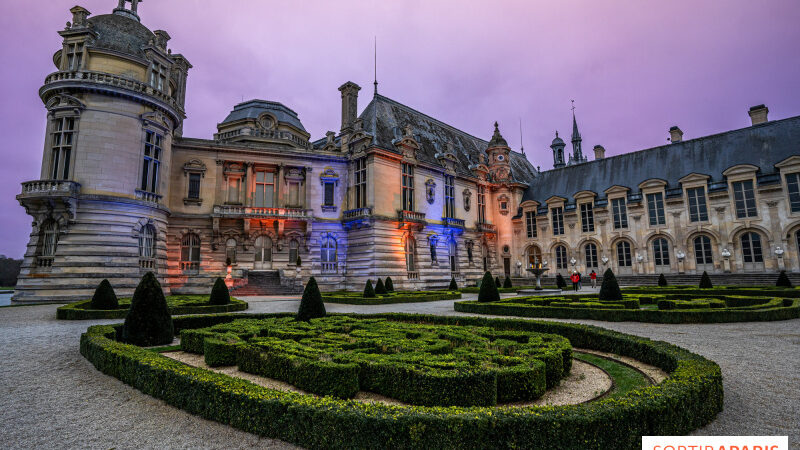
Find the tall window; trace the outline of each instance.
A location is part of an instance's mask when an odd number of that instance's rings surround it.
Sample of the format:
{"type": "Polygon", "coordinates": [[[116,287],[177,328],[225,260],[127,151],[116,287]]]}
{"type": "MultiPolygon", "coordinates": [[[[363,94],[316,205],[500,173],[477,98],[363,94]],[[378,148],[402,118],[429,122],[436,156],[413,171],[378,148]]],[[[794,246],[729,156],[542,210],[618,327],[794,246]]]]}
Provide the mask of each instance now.
{"type": "Polygon", "coordinates": [[[416,271],[416,267],[415,263],[416,257],[416,240],[411,236],[407,236],[405,244],[406,260],[407,272],[412,273],[416,271]]]}
{"type": "Polygon", "coordinates": [[[696,188],[687,189],[687,193],[689,210],[690,221],[693,222],[707,221],[708,217],[705,193],[705,187],[698,187],[696,188]]]}
{"type": "Polygon", "coordinates": [[[484,224],[482,223],[486,223],[486,201],[485,197],[486,193],[485,186],[479,184],[478,189],[477,197],[478,215],[478,222],[484,224]]]}
{"type": "Polygon", "coordinates": [[[670,261],[668,243],[666,239],[662,238],[658,238],[653,241],[653,247],[654,261],[656,266],[670,266],[670,261]]]}
{"type": "Polygon", "coordinates": [[[289,265],[296,265],[298,257],[298,253],[299,245],[298,241],[296,239],[292,239],[289,244],[289,265]]]}
{"type": "Polygon", "coordinates": [[[158,183],[160,169],[162,146],[162,136],[152,131],[146,131],[142,176],[140,190],[157,193],[158,183]]]}
{"type": "Polygon", "coordinates": [[[65,180],[69,178],[71,155],[75,133],[75,118],[69,117],[56,119],[53,123],[53,131],[51,137],[51,178],[57,180],[61,179],[65,180]]]}
{"type": "Polygon", "coordinates": [[[651,226],[661,225],[665,225],[665,218],[663,198],[663,193],[654,193],[652,194],[647,194],[649,221],[651,226]]]}
{"type": "Polygon", "coordinates": [[[580,205],[581,220],[582,226],[582,232],[594,232],[593,206],[592,203],[584,203],[580,205]]]}
{"type": "Polygon", "coordinates": [[[237,261],[237,242],[235,238],[230,238],[226,240],[226,262],[230,261],[230,264],[235,264],[237,261]]]}
{"type": "Polygon", "coordinates": [[[227,184],[228,194],[227,199],[227,203],[234,204],[240,203],[240,194],[241,178],[237,177],[229,177],[227,184]]]}
{"type": "Polygon", "coordinates": [[[757,216],[757,211],[753,183],[752,179],[733,183],[734,196],[737,218],[753,217],[757,216]]]}
{"type": "Polygon", "coordinates": [[[39,253],[37,256],[37,265],[41,267],[48,267],[52,266],[53,259],[56,252],[58,241],[58,224],[53,220],[48,220],[41,226],[40,237],[40,244],[39,253]]]}
{"type": "Polygon", "coordinates": [[[274,207],[275,174],[273,172],[257,171],[255,179],[255,195],[254,202],[256,207],[274,207]]]}
{"type": "Polygon", "coordinates": [[[563,214],[563,207],[556,207],[551,209],[552,224],[553,230],[553,235],[562,235],[566,232],[564,231],[563,214]]]}
{"type": "Polygon", "coordinates": [[[154,269],[154,261],[156,253],[156,249],[155,228],[151,225],[144,225],[139,232],[139,254],[140,268],[145,269],[154,269]]]}
{"type": "Polygon", "coordinates": [[[626,202],[625,198],[617,198],[612,200],[612,206],[614,225],[614,229],[627,228],[628,224],[626,202]]]}
{"type": "Polygon", "coordinates": [[[567,264],[567,252],[564,246],[559,245],[555,249],[556,261],[557,269],[567,269],[568,265],[567,264]]]}
{"type": "Polygon", "coordinates": [[[71,71],[78,71],[81,67],[83,57],[84,45],[83,43],[75,43],[66,45],[67,51],[66,57],[67,55],[66,64],[67,62],[66,70],[71,71]]]}
{"type": "Polygon", "coordinates": [[[629,242],[625,241],[622,241],[617,244],[617,251],[618,267],[629,267],[632,265],[631,250],[631,246],[629,242]]]}
{"type": "Polygon", "coordinates": [[[354,181],[355,195],[355,208],[366,208],[367,200],[367,159],[365,158],[360,158],[355,161],[354,181]]]}
{"type": "Polygon", "coordinates": [[[445,213],[445,217],[450,218],[455,218],[455,194],[454,185],[455,177],[448,175],[444,175],[444,180],[445,184],[444,187],[445,213]]]}
{"type": "Polygon", "coordinates": [[[200,241],[199,236],[193,233],[188,233],[183,238],[181,242],[181,269],[185,271],[196,271],[199,269],[200,257],[200,241]]]}
{"type": "Polygon", "coordinates": [[[334,206],[334,195],[335,181],[325,181],[323,185],[323,206],[334,206]]]}
{"type": "Polygon", "coordinates": [[[200,199],[200,185],[201,175],[198,173],[189,173],[188,199],[200,199]]]}
{"type": "Polygon", "coordinates": [[[322,273],[337,273],[337,243],[335,238],[327,234],[322,240],[321,245],[321,253],[322,273]]]}
{"type": "Polygon", "coordinates": [[[455,240],[451,239],[448,243],[448,252],[450,267],[450,272],[454,273],[458,272],[457,261],[457,246],[455,240]]]}
{"type": "Polygon", "coordinates": [[[760,235],[753,232],[748,232],[743,234],[741,238],[743,257],[743,261],[746,263],[763,263],[763,257],[760,235]]]}
{"type": "Polygon", "coordinates": [[[789,199],[791,212],[800,212],[800,174],[796,173],[786,174],[786,180],[789,199]]]}
{"type": "Polygon", "coordinates": [[[153,62],[151,66],[150,77],[150,86],[160,91],[164,91],[166,87],[167,73],[167,68],[164,66],[155,62],[153,62]]]}
{"type": "Polygon", "coordinates": [[[536,238],[537,236],[536,219],[535,212],[531,211],[525,212],[527,238],[536,238]]]}
{"type": "Polygon", "coordinates": [[[713,264],[712,254],[711,241],[708,236],[701,235],[694,239],[694,244],[696,264],[700,265],[713,264]]]}
{"type": "Polygon", "coordinates": [[[408,211],[414,211],[414,168],[411,164],[402,163],[402,209],[408,211]]]}
{"type": "Polygon", "coordinates": [[[302,207],[304,201],[301,201],[300,194],[300,181],[288,181],[288,197],[287,202],[289,207],[302,207]]]}
{"type": "Polygon", "coordinates": [[[587,268],[597,268],[598,266],[597,250],[597,246],[593,243],[588,243],[585,247],[585,259],[587,268]]]}

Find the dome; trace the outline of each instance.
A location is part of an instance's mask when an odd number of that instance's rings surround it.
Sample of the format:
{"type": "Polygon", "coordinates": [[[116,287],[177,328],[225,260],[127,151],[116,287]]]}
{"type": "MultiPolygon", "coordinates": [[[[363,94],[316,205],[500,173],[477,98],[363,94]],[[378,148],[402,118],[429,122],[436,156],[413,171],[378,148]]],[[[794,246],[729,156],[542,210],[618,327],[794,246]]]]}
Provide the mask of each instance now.
{"type": "Polygon", "coordinates": [[[559,137],[557,132],[556,131],[556,136],[553,140],[550,147],[565,146],[565,142],[559,137]]]}
{"type": "Polygon", "coordinates": [[[496,121],[494,124],[494,133],[489,143],[489,147],[497,147],[499,146],[506,147],[508,146],[507,142],[500,133],[498,124],[496,121]]]}
{"type": "Polygon", "coordinates": [[[278,123],[284,123],[303,131],[306,131],[298,117],[297,113],[284,105],[278,102],[254,99],[236,105],[233,110],[220,125],[247,119],[257,120],[265,113],[272,115],[278,123]]]}
{"type": "Polygon", "coordinates": [[[97,48],[105,49],[139,57],[145,59],[145,53],[143,48],[148,45],[151,41],[155,42],[155,35],[146,27],[136,20],[119,14],[106,14],[88,18],[88,20],[92,25],[92,29],[96,32],[98,36],[90,45],[97,48]]]}

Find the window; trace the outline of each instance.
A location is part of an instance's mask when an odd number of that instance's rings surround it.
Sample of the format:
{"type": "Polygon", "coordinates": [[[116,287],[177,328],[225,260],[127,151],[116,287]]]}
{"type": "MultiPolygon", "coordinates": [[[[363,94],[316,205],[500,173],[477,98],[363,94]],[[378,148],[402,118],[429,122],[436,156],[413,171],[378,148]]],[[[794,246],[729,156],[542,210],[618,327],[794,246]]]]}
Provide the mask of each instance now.
{"type": "Polygon", "coordinates": [[[200,199],[200,184],[201,174],[197,173],[190,173],[189,176],[188,199],[200,199]]]}
{"type": "Polygon", "coordinates": [[[568,267],[567,262],[567,255],[566,248],[560,245],[555,248],[556,262],[557,269],[565,269],[568,267]]]}
{"type": "Polygon", "coordinates": [[[237,260],[237,242],[234,238],[230,238],[226,240],[226,263],[236,264],[237,260]]]}
{"type": "Polygon", "coordinates": [[[150,192],[157,193],[162,147],[162,136],[152,131],[146,131],[142,176],[140,190],[150,192]]]}
{"type": "Polygon", "coordinates": [[[553,229],[553,235],[562,235],[566,232],[564,231],[563,214],[563,208],[561,207],[551,208],[552,225],[553,229]]]}
{"type": "Polygon", "coordinates": [[[696,222],[707,221],[708,217],[705,193],[705,187],[699,187],[697,188],[687,189],[687,193],[689,210],[690,222],[696,222]]]}
{"type": "Polygon", "coordinates": [[[506,211],[507,213],[508,207],[508,201],[506,200],[501,200],[500,203],[500,210],[502,211],[506,211]]]}
{"type": "Polygon", "coordinates": [[[581,220],[582,226],[582,232],[594,232],[593,207],[592,203],[584,203],[580,205],[581,220]]]}
{"type": "Polygon", "coordinates": [[[151,66],[150,77],[150,86],[160,91],[164,91],[166,87],[167,73],[167,68],[164,66],[154,61],[151,66]]]}
{"type": "Polygon", "coordinates": [[[321,247],[321,253],[322,273],[337,273],[337,243],[335,238],[327,234],[322,240],[321,247]]]}
{"type": "Polygon", "coordinates": [[[366,201],[367,193],[367,181],[366,158],[360,158],[355,161],[355,170],[354,174],[355,190],[355,208],[366,208],[367,200],[366,201]]]}
{"type": "Polygon", "coordinates": [[[156,267],[154,263],[156,252],[155,228],[151,225],[144,225],[139,232],[139,263],[141,269],[153,269],[156,267]]]}
{"type": "Polygon", "coordinates": [[[746,181],[734,182],[733,185],[735,205],[737,218],[753,217],[757,216],[757,211],[753,185],[753,180],[744,180],[746,181]]]}
{"type": "Polygon", "coordinates": [[[292,207],[301,207],[304,202],[300,199],[300,181],[288,181],[288,197],[287,206],[292,207]]]}
{"type": "Polygon", "coordinates": [[[450,240],[448,244],[448,252],[450,267],[450,272],[454,273],[458,272],[457,261],[457,246],[455,240],[450,240]]]}
{"type": "Polygon", "coordinates": [[[786,174],[786,180],[791,212],[800,212],[800,174],[796,173],[786,174]]]}
{"type": "MultiPolygon", "coordinates": [[[[416,271],[415,259],[416,261],[416,241],[412,236],[408,236],[405,243],[406,261],[407,271],[410,274],[416,271]]],[[[408,276],[411,277],[411,275],[408,276]]]]}
{"type": "Polygon", "coordinates": [[[486,201],[485,197],[486,193],[485,186],[479,184],[478,189],[477,199],[478,211],[478,222],[482,224],[486,222],[486,201]]]}
{"type": "Polygon", "coordinates": [[[56,252],[58,241],[58,224],[53,220],[48,220],[41,226],[40,237],[40,242],[39,253],[37,257],[37,265],[40,267],[51,267],[56,252]]]}
{"type": "Polygon", "coordinates": [[[255,207],[274,207],[275,174],[273,172],[259,171],[256,174],[256,178],[255,182],[256,186],[255,193],[255,207]]]}
{"type": "Polygon", "coordinates": [[[183,238],[181,242],[181,269],[184,271],[196,271],[199,269],[200,257],[200,240],[198,235],[193,233],[188,233],[183,238]]]}
{"type": "Polygon", "coordinates": [[[626,202],[625,198],[618,198],[612,200],[612,206],[614,225],[614,229],[627,228],[628,224],[627,215],[626,202]]]}
{"type": "Polygon", "coordinates": [[[653,241],[653,247],[654,261],[656,266],[669,266],[670,264],[669,249],[667,240],[663,238],[658,238],[653,241]]]}
{"type": "Polygon", "coordinates": [[[323,185],[323,206],[334,206],[334,195],[335,181],[326,181],[323,185]]]}
{"type": "Polygon", "coordinates": [[[414,211],[414,168],[411,164],[402,163],[402,209],[408,211],[414,211]]]}
{"type": "Polygon", "coordinates": [[[444,184],[445,215],[446,218],[455,218],[455,190],[454,185],[455,181],[455,177],[446,175],[444,177],[445,186],[444,184]]]}
{"type": "Polygon", "coordinates": [[[647,194],[648,209],[650,225],[653,226],[665,224],[665,219],[663,197],[663,193],[654,193],[652,194],[647,194]]]}
{"type": "Polygon", "coordinates": [[[66,47],[67,51],[66,66],[66,71],[76,71],[80,69],[82,64],[83,54],[83,43],[75,43],[73,44],[68,44],[66,47]]]}
{"type": "Polygon", "coordinates": [[[296,265],[298,258],[298,252],[299,244],[296,239],[292,239],[289,244],[289,265],[296,265]]]}
{"type": "Polygon", "coordinates": [[[597,268],[598,266],[597,250],[597,246],[593,243],[588,243],[585,247],[585,259],[587,268],[597,268]]]}
{"type": "Polygon", "coordinates": [[[535,212],[531,211],[525,212],[527,238],[537,238],[537,233],[535,212]]]}
{"type": "Polygon", "coordinates": [[[237,204],[241,202],[239,198],[240,194],[241,182],[241,178],[235,177],[228,177],[227,189],[228,189],[227,203],[232,204],[237,204]]]}
{"type": "Polygon", "coordinates": [[[699,236],[694,239],[695,258],[697,265],[703,265],[712,264],[713,262],[712,256],[711,241],[708,236],[699,236]]]}
{"type": "Polygon", "coordinates": [[[743,257],[743,261],[746,263],[763,263],[763,258],[760,235],[753,232],[748,232],[743,234],[741,238],[743,257]]]}
{"type": "Polygon", "coordinates": [[[69,179],[71,155],[75,134],[75,123],[76,119],[72,117],[66,117],[55,119],[53,123],[53,131],[51,137],[51,178],[55,180],[64,180],[69,179]]]}
{"type": "Polygon", "coordinates": [[[617,244],[617,258],[619,267],[629,267],[632,265],[631,250],[631,246],[629,242],[625,241],[622,241],[617,244]]]}

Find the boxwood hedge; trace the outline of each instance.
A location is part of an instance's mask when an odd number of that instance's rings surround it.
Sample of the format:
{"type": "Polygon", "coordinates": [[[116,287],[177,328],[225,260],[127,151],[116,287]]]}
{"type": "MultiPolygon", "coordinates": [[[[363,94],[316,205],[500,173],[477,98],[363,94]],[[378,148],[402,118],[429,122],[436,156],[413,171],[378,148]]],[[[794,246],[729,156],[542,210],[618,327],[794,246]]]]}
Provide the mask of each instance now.
{"type": "MultiPolygon", "coordinates": [[[[80,352],[102,372],[115,377],[147,394],[194,414],[260,435],[311,448],[448,448],[475,449],[505,447],[556,449],[610,448],[621,449],[640,449],[642,435],[681,435],[708,424],[723,408],[722,374],[718,364],[673,345],[585,325],[512,319],[385,314],[376,316],[413,323],[484,326],[496,329],[558,334],[569,339],[573,346],[629,356],[662,369],[671,375],[660,384],[632,391],[624,395],[579,405],[538,407],[451,407],[395,406],[377,403],[367,403],[272,390],[244,380],[186,365],[154,352],[116,341],[119,326],[92,326],[81,337],[80,352]]],[[[201,328],[235,320],[241,315],[180,316],[174,319],[176,329],[201,328]]],[[[288,314],[257,315],[252,318],[284,317],[288,314]]]]}
{"type": "MultiPolygon", "coordinates": [[[[182,296],[166,296],[167,304],[171,315],[204,314],[211,314],[243,311],[248,308],[248,304],[244,301],[231,297],[230,303],[223,305],[215,305],[208,303],[208,296],[196,295],[184,295],[182,296]]],[[[112,319],[124,319],[130,308],[131,298],[121,298],[118,309],[108,310],[101,310],[91,309],[91,299],[71,303],[57,308],[57,320],[89,320],[112,319]]]]}
{"type": "Polygon", "coordinates": [[[378,305],[383,304],[406,303],[438,301],[442,300],[461,299],[461,293],[456,291],[387,291],[387,294],[377,294],[373,297],[369,298],[362,297],[362,293],[342,292],[338,292],[322,293],[322,298],[324,303],[332,303],[362,305],[378,305]]]}

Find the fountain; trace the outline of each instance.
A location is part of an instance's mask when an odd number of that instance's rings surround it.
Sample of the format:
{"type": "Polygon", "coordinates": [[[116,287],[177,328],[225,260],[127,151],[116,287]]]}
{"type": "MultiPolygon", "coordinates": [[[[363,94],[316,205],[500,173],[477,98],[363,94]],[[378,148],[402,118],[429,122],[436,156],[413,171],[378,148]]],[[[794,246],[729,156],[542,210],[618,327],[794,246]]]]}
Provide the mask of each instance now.
{"type": "Polygon", "coordinates": [[[541,285],[541,278],[544,273],[550,269],[546,265],[539,262],[538,258],[536,258],[534,263],[531,263],[529,267],[525,269],[536,277],[536,285],[534,290],[528,289],[519,290],[517,294],[526,295],[546,295],[561,294],[561,289],[543,289],[541,285]]]}

